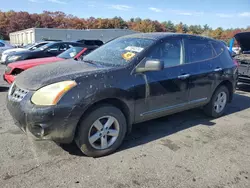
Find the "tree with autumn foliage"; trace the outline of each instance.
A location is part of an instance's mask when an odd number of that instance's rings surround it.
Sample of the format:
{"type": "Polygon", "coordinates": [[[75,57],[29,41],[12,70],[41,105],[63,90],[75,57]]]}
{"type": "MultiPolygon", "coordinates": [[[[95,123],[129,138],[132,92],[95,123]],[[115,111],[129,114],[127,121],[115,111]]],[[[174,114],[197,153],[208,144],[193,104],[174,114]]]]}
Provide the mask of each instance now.
{"type": "Polygon", "coordinates": [[[123,20],[121,17],[107,18],[97,18],[91,17],[86,19],[77,17],[72,15],[68,15],[60,11],[53,12],[49,11],[45,11],[39,14],[31,14],[27,12],[17,12],[13,11],[3,12],[0,11],[0,39],[8,39],[9,33],[33,27],[40,28],[56,28],[79,29],[108,29],[112,28],[125,29],[129,29],[141,32],[172,32],[193,34],[197,35],[208,36],[216,39],[223,40],[228,43],[231,38],[237,33],[244,31],[250,31],[250,25],[245,28],[224,29],[220,27],[213,29],[207,25],[207,24],[203,26],[199,25],[191,25],[189,26],[181,22],[176,24],[170,21],[165,21],[161,23],[159,21],[155,20],[136,18],[132,18],[127,21],[123,20]]]}

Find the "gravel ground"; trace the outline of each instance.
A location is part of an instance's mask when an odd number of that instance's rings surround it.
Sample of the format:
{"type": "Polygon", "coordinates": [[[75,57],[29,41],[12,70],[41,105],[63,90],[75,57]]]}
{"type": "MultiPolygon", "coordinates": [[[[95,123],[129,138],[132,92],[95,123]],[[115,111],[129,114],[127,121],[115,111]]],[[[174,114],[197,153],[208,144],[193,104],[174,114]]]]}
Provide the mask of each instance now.
{"type": "MultiPolygon", "coordinates": [[[[250,88],[245,87],[237,91],[234,97],[233,103],[229,105],[225,116],[214,120],[208,118],[199,110],[193,110],[166,117],[136,125],[133,128],[132,134],[128,137],[120,149],[114,154],[104,157],[96,159],[83,156],[79,151],[74,144],[59,146],[52,142],[46,141],[35,142],[29,137],[22,133],[14,124],[6,108],[5,100],[8,87],[1,78],[0,86],[0,187],[16,187],[20,188],[25,187],[40,188],[49,187],[96,187],[119,188],[137,187],[192,188],[225,188],[229,187],[246,188],[250,186],[250,88]]],[[[4,66],[0,65],[1,77],[4,70],[4,66]]]]}

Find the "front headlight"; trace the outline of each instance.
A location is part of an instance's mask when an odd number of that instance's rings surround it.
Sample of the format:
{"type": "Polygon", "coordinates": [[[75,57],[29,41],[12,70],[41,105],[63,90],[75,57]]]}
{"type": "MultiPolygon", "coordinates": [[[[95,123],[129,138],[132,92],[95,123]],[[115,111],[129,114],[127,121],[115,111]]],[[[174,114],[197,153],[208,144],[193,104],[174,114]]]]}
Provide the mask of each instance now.
{"type": "Polygon", "coordinates": [[[10,56],[8,59],[8,60],[13,61],[14,61],[21,58],[21,56],[13,55],[15,56],[10,56]]]}
{"type": "Polygon", "coordinates": [[[44,87],[36,91],[33,95],[31,99],[32,102],[37,105],[43,105],[45,106],[56,105],[61,98],[64,94],[78,84],[74,81],[63,81],[61,82],[55,83],[44,87]]]}
{"type": "Polygon", "coordinates": [[[12,67],[6,66],[5,70],[5,74],[9,74],[12,70],[12,67]]]}

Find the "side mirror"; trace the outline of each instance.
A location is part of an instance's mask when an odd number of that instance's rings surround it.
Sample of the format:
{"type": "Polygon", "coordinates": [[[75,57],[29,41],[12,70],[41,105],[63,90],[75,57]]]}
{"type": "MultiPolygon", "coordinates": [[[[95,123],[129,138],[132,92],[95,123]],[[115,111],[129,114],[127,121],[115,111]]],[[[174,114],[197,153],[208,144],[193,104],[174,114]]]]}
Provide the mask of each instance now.
{"type": "Polygon", "coordinates": [[[164,69],[164,62],[159,60],[148,60],[144,63],[146,64],[142,64],[140,67],[140,65],[136,68],[136,72],[138,73],[152,71],[160,71],[164,69]]]}

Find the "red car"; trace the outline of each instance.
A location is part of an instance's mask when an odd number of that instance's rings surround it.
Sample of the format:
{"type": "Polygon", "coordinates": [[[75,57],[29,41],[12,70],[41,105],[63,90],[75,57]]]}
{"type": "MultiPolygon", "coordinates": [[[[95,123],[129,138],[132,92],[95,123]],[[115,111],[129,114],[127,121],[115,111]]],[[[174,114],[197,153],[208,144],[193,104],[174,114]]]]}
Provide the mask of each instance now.
{"type": "Polygon", "coordinates": [[[34,59],[27,60],[21,61],[16,62],[8,64],[5,70],[4,76],[3,76],[5,81],[10,84],[15,80],[16,76],[25,70],[26,70],[33,67],[44,64],[52,63],[60,61],[67,59],[73,58],[77,60],[82,58],[82,57],[90,52],[96,48],[98,47],[90,47],[86,48],[82,47],[72,47],[59,55],[55,57],[51,57],[34,59]]]}

